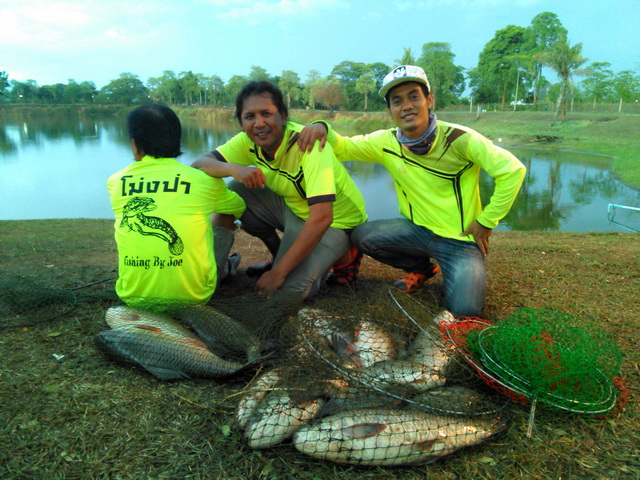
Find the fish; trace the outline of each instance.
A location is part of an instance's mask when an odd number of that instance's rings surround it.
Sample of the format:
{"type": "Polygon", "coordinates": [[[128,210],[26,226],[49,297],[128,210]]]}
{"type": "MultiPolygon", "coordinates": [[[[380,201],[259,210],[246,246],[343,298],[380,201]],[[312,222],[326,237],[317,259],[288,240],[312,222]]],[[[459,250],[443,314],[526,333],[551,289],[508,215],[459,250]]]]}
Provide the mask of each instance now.
{"type": "Polygon", "coordinates": [[[350,355],[352,360],[359,367],[366,367],[380,361],[391,360],[395,359],[397,351],[395,342],[388,332],[371,322],[362,322],[356,329],[354,335],[354,341],[349,344],[345,352],[350,355]]]}
{"type": "Polygon", "coordinates": [[[348,345],[354,341],[354,337],[353,333],[343,326],[343,320],[339,317],[331,315],[324,311],[319,309],[304,308],[298,312],[298,316],[307,335],[324,337],[328,340],[330,345],[337,354],[344,355],[348,345]]]}
{"type": "Polygon", "coordinates": [[[244,394],[241,398],[236,409],[236,416],[235,414],[236,423],[240,429],[245,429],[251,418],[255,413],[259,405],[269,391],[273,389],[281,379],[283,370],[282,368],[277,368],[266,372],[249,385],[244,394]]]}
{"type": "Polygon", "coordinates": [[[161,329],[163,332],[185,338],[198,338],[196,334],[176,320],[165,314],[134,307],[124,306],[117,306],[107,309],[105,316],[106,323],[113,329],[130,326],[145,325],[161,329]]]}
{"type": "Polygon", "coordinates": [[[288,393],[272,392],[267,395],[251,418],[245,431],[244,436],[250,448],[256,449],[267,448],[277,445],[289,438],[300,428],[318,415],[325,403],[324,399],[319,397],[300,402],[293,400],[288,393]]]}
{"type": "Polygon", "coordinates": [[[372,466],[415,465],[430,463],[449,455],[462,448],[478,444],[507,429],[511,422],[506,417],[474,418],[444,416],[394,409],[378,408],[376,409],[354,409],[321,418],[301,427],[293,436],[293,443],[296,449],[315,458],[342,463],[372,466]]]}
{"type": "Polygon", "coordinates": [[[376,363],[353,373],[356,379],[363,382],[368,385],[380,388],[396,385],[410,387],[417,390],[427,390],[441,386],[446,383],[446,379],[438,370],[434,370],[431,366],[421,363],[409,360],[397,360],[395,361],[387,360],[376,363]]]}
{"type": "Polygon", "coordinates": [[[213,353],[228,358],[240,359],[242,355],[248,363],[254,363],[262,359],[264,346],[262,341],[238,321],[210,306],[202,305],[192,305],[173,310],[172,315],[191,328],[213,353]]]}
{"type": "Polygon", "coordinates": [[[435,411],[439,413],[470,415],[485,415],[497,413],[500,409],[504,407],[504,401],[500,401],[496,398],[461,385],[453,385],[451,386],[445,386],[433,389],[426,392],[421,392],[410,399],[409,405],[422,410],[435,411]]]}
{"type": "MultiPolygon", "coordinates": [[[[444,377],[444,373],[455,354],[455,348],[444,340],[440,331],[430,325],[425,325],[417,334],[411,343],[403,359],[422,364],[432,368],[434,373],[438,373],[444,377]]],[[[443,316],[439,315],[433,321],[439,323],[438,317],[442,317],[440,321],[448,321],[448,316],[443,316]]]]}
{"type": "Polygon", "coordinates": [[[97,348],[107,356],[124,363],[128,363],[141,367],[158,378],[164,380],[171,380],[195,378],[224,378],[243,370],[243,364],[222,359],[210,352],[202,341],[195,339],[179,337],[164,332],[156,327],[144,325],[138,325],[108,330],[100,333],[94,338],[97,348]]]}

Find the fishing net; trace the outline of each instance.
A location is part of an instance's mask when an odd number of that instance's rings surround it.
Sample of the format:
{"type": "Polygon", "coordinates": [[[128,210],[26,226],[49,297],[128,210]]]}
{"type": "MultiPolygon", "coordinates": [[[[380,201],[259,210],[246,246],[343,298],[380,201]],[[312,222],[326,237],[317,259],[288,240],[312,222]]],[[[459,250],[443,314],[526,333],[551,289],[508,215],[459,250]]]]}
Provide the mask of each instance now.
{"type": "Polygon", "coordinates": [[[92,290],[88,287],[102,286],[107,280],[92,282],[78,287],[64,288],[54,286],[52,282],[43,282],[42,277],[38,279],[13,273],[5,273],[0,278],[0,330],[35,326],[68,315],[76,309],[78,305],[101,300],[113,300],[117,299],[113,288],[100,288],[92,290]]]}
{"type": "Polygon", "coordinates": [[[548,310],[520,309],[516,314],[505,320],[491,324],[478,319],[467,319],[463,322],[444,326],[444,330],[465,357],[483,377],[488,384],[515,399],[525,401],[534,401],[550,408],[584,414],[602,415],[611,412],[618,402],[619,389],[616,378],[623,358],[614,338],[595,326],[579,325],[579,320],[569,315],[548,310]]]}
{"type": "Polygon", "coordinates": [[[303,307],[281,331],[281,351],[244,389],[236,410],[235,422],[250,448],[269,448],[290,441],[297,450],[318,459],[361,465],[405,465],[430,463],[459,449],[480,443],[505,430],[509,424],[508,400],[474,381],[477,377],[470,374],[466,363],[458,361],[456,351],[440,332],[438,322],[456,321],[447,311],[437,314],[401,292],[390,291],[390,295],[371,304],[368,312],[353,312],[347,307],[329,312],[319,308],[303,307]]]}

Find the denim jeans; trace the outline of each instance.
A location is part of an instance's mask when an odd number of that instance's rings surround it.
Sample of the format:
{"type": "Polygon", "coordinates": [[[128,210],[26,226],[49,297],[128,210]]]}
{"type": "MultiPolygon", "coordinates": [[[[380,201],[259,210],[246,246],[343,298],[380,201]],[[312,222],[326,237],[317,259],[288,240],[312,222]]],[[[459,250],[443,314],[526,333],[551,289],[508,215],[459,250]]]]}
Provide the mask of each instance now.
{"type": "MultiPolygon", "coordinates": [[[[305,221],[295,215],[287,205],[282,196],[278,195],[267,187],[261,188],[249,188],[234,180],[229,183],[229,188],[239,194],[245,202],[247,207],[241,218],[242,228],[249,234],[258,238],[267,238],[277,230],[283,232],[279,249],[274,259],[274,265],[278,262],[291,246],[298,236],[304,225],[305,221]]],[[[325,277],[337,259],[346,253],[350,247],[349,237],[346,231],[336,228],[330,227],[325,233],[319,243],[311,253],[287,275],[286,280],[279,290],[299,293],[303,299],[313,296],[319,289],[325,277]]]]}
{"type": "Polygon", "coordinates": [[[425,273],[429,271],[432,258],[439,264],[444,279],[445,307],[456,316],[481,316],[484,306],[486,294],[486,268],[484,256],[476,243],[442,237],[435,234],[429,229],[417,225],[405,218],[395,218],[367,222],[355,227],[351,237],[352,243],[366,254],[383,263],[412,273],[425,273]]]}

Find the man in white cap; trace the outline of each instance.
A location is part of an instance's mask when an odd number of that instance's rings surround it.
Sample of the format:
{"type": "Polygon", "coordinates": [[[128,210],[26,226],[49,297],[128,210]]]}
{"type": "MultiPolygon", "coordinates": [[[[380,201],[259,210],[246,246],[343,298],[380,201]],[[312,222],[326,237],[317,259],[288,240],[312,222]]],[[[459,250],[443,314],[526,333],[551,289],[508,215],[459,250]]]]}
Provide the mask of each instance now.
{"type": "Polygon", "coordinates": [[[487,284],[485,258],[489,251],[489,239],[493,229],[508,212],[516,198],[526,172],[525,168],[517,158],[472,129],[438,120],[431,110],[435,102],[425,71],[418,66],[404,65],[395,68],[384,77],[379,94],[386,98],[387,110],[398,128],[377,131],[367,135],[344,137],[336,133],[324,122],[314,123],[303,132],[300,144],[301,148],[310,148],[317,139],[329,141],[340,161],[366,161],[384,165],[393,178],[402,218],[385,219],[366,222],[355,228],[351,237],[353,245],[375,259],[405,271],[405,277],[394,282],[394,286],[408,293],[415,291],[428,279],[442,271],[445,294],[445,307],[457,316],[480,316],[484,308],[487,284]],[[482,168],[495,180],[495,188],[489,202],[483,209],[479,192],[479,176],[482,168]]]}

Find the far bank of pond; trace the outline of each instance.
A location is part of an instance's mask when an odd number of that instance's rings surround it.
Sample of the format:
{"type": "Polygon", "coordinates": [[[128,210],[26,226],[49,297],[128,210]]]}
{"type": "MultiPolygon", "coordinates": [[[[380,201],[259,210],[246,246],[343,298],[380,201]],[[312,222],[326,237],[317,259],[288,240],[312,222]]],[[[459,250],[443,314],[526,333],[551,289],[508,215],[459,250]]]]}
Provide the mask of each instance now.
{"type": "MultiPolygon", "coordinates": [[[[470,127],[506,147],[531,148],[553,151],[571,151],[598,154],[590,159],[594,166],[611,166],[614,173],[625,185],[640,190],[640,115],[624,114],[605,114],[569,113],[567,122],[554,122],[554,112],[486,111],[481,113],[458,110],[435,112],[440,119],[470,127]]],[[[386,112],[329,112],[321,110],[291,110],[290,117],[293,121],[305,124],[317,119],[327,120],[342,134],[359,134],[394,126],[386,112]]],[[[133,107],[110,105],[19,105],[0,105],[0,116],[17,114],[35,116],[64,114],[86,116],[122,116],[133,107]]],[[[181,118],[192,118],[213,123],[228,123],[231,128],[237,128],[233,107],[192,107],[172,106],[181,118]]]]}

